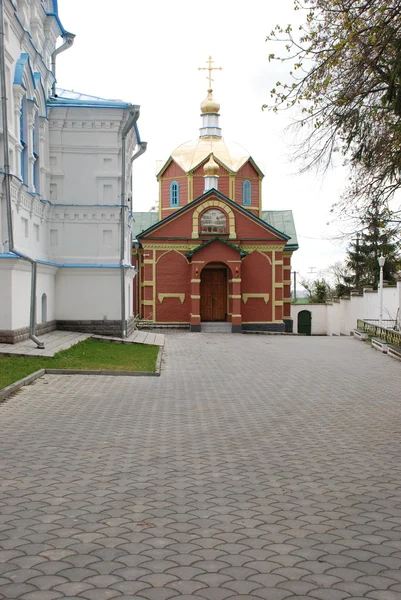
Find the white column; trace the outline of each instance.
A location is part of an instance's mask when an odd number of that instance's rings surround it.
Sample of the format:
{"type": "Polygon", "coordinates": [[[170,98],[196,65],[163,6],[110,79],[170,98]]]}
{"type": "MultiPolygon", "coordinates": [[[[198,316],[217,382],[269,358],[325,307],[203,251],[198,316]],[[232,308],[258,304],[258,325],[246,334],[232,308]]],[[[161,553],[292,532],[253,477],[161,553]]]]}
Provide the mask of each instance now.
{"type": "Polygon", "coordinates": [[[378,259],[378,261],[380,269],[380,275],[379,292],[380,304],[379,323],[379,327],[382,327],[383,313],[383,267],[385,263],[385,257],[381,256],[378,259]]]}

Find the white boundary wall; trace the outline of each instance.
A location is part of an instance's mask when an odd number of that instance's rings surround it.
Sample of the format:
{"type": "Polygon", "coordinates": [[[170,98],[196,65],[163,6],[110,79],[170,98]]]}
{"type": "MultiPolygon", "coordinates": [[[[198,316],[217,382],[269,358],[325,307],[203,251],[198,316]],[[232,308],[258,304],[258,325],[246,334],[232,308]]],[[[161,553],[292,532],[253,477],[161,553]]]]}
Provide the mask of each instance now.
{"type": "MultiPolygon", "coordinates": [[[[304,310],[312,312],[312,335],[349,335],[356,328],[358,319],[379,319],[380,307],[380,296],[378,292],[366,288],[362,295],[353,295],[348,299],[341,299],[325,304],[291,304],[291,316],[293,320],[294,333],[298,333],[298,313],[304,310]]],[[[401,319],[401,275],[396,287],[383,287],[383,320],[391,319],[396,320],[398,310],[398,318],[401,319]]]]}

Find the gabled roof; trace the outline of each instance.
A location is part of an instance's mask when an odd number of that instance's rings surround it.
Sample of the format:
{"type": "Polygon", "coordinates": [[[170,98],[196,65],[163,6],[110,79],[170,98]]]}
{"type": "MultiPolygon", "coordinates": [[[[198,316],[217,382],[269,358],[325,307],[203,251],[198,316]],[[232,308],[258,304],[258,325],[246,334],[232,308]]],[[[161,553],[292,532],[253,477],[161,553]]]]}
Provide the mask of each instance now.
{"type": "Polygon", "coordinates": [[[186,257],[189,258],[193,256],[197,252],[206,246],[217,240],[221,242],[230,247],[239,253],[242,258],[248,255],[249,253],[235,245],[229,242],[225,239],[218,236],[216,236],[204,242],[198,246],[187,253],[186,252],[186,257]]]}
{"type": "Polygon", "coordinates": [[[149,228],[141,232],[137,237],[139,239],[143,237],[152,231],[174,219],[179,215],[184,213],[184,212],[192,209],[194,205],[201,203],[211,195],[216,196],[225,202],[231,207],[236,210],[283,239],[286,243],[290,238],[290,237],[265,221],[254,215],[249,211],[233,201],[217,190],[213,188],[186,205],[159,221],[150,226],[149,228]]]}

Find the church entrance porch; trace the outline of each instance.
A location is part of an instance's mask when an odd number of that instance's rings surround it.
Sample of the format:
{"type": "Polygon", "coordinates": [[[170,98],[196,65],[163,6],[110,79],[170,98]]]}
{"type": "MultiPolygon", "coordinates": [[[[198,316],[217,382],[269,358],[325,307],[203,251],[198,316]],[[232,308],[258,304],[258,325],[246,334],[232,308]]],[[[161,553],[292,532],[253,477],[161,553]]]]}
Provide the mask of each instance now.
{"type": "Polygon", "coordinates": [[[221,322],[227,320],[228,305],[227,302],[227,271],[226,267],[204,268],[201,275],[200,292],[200,310],[201,322],[221,322]]]}

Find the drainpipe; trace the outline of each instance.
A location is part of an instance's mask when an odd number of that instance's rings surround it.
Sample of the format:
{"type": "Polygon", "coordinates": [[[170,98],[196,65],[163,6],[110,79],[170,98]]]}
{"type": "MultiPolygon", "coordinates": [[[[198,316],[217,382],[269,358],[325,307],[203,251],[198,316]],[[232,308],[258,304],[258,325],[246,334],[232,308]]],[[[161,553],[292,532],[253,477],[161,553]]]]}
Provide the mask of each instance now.
{"type": "MultiPolygon", "coordinates": [[[[139,298],[140,290],[140,285],[139,287],[140,279],[140,274],[139,253],[139,243],[136,252],[136,265],[137,269],[136,280],[136,299],[137,307],[136,305],[138,316],[140,312],[140,296],[139,298]]],[[[138,149],[131,158],[131,166],[134,161],[146,151],[147,147],[147,142],[141,142],[138,149]]]]}
{"type": "Polygon", "coordinates": [[[5,65],[5,43],[4,20],[4,0],[0,0],[0,74],[2,117],[3,140],[4,162],[4,180],[5,194],[7,213],[8,241],[10,249],[14,246],[12,223],[11,200],[11,192],[9,156],[8,131],[7,100],[6,84],[5,65]]]}
{"type": "Polygon", "coordinates": [[[64,51],[68,49],[72,46],[74,42],[75,35],[69,32],[65,32],[62,38],[64,41],[62,45],[55,49],[51,56],[51,68],[54,78],[52,86],[52,96],[55,97],[56,95],[56,56],[64,51]]]}
{"type": "Polygon", "coordinates": [[[14,254],[27,261],[31,264],[31,283],[30,306],[30,316],[29,337],[40,349],[44,349],[44,343],[39,340],[35,334],[36,294],[36,261],[18,251],[14,245],[14,240],[12,218],[11,195],[11,178],[9,160],[8,127],[5,63],[5,51],[4,14],[4,0],[0,0],[0,86],[2,91],[1,96],[2,119],[3,139],[4,165],[4,177],[3,179],[6,205],[7,217],[8,240],[9,252],[14,254]]]}
{"type": "MultiPolygon", "coordinates": [[[[126,314],[125,305],[126,301],[125,286],[125,268],[124,264],[125,260],[125,206],[126,184],[126,139],[128,134],[134,126],[138,119],[140,114],[140,106],[133,106],[129,113],[127,120],[122,130],[122,160],[121,183],[121,224],[120,247],[120,268],[121,290],[121,338],[124,339],[127,333],[125,325],[126,319],[126,314]]],[[[130,159],[131,164],[142,154],[146,151],[147,142],[141,142],[138,149],[130,159]]]]}

